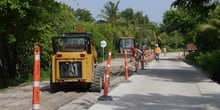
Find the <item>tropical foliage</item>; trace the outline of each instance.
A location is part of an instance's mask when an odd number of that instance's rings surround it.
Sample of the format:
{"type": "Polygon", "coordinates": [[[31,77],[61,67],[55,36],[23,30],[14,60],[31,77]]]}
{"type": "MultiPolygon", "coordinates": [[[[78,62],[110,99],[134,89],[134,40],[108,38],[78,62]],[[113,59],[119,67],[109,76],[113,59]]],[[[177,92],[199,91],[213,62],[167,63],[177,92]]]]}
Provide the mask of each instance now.
{"type": "Polygon", "coordinates": [[[135,12],[132,8],[128,8],[119,12],[119,7],[120,1],[115,3],[111,1],[107,2],[102,8],[97,20],[95,20],[89,10],[85,9],[74,9],[65,4],[56,2],[55,0],[1,0],[0,3],[0,60],[0,88],[16,85],[31,80],[33,72],[33,47],[39,45],[41,49],[41,59],[42,77],[47,78],[49,75],[52,50],[51,41],[51,36],[59,36],[66,32],[75,32],[78,27],[82,27],[85,32],[93,32],[93,42],[97,50],[99,58],[102,59],[102,49],[100,46],[100,40],[106,40],[108,45],[105,49],[106,54],[109,48],[113,50],[113,55],[118,46],[117,42],[120,36],[133,36],[138,42],[138,49],[142,45],[142,41],[146,41],[150,47],[158,43],[161,48],[167,47],[171,50],[172,49],[184,48],[186,43],[195,43],[199,49],[198,54],[194,55],[190,54],[186,58],[194,60],[198,66],[205,67],[204,69],[211,72],[216,76],[218,67],[215,65],[220,65],[217,61],[220,45],[220,36],[219,32],[220,24],[220,7],[218,4],[219,0],[176,0],[172,5],[173,9],[165,12],[163,18],[163,22],[159,24],[150,21],[147,15],[144,15],[142,11],[135,12]],[[210,63],[216,66],[208,68],[210,63]],[[207,58],[206,55],[214,58],[207,58]]]}
{"type": "Polygon", "coordinates": [[[59,35],[65,32],[69,31],[73,31],[74,21],[75,23],[75,16],[71,13],[73,13],[73,9],[68,6],[64,4],[60,4],[53,0],[49,0],[45,1],[39,0],[31,1],[33,0],[25,0],[25,2],[20,1],[8,0],[4,0],[0,2],[0,12],[2,16],[0,18],[0,52],[1,50],[0,58],[1,62],[0,71],[0,77],[1,81],[0,83],[0,87],[5,87],[10,86],[10,81],[24,82],[32,78],[33,58],[33,47],[37,45],[41,46],[41,65],[42,69],[48,68],[50,64],[51,54],[52,49],[51,48],[51,42],[50,37],[52,36],[59,35]]]}
{"type": "Polygon", "coordinates": [[[149,22],[148,16],[145,15],[141,12],[134,12],[133,9],[127,9],[119,12],[119,5],[120,1],[114,3],[110,1],[106,3],[101,11],[101,14],[97,17],[101,17],[103,22],[94,22],[95,20],[89,10],[85,9],[74,9],[65,4],[56,2],[55,0],[48,0],[44,1],[40,0],[22,0],[24,1],[16,0],[0,0],[0,14],[2,15],[0,18],[0,82],[0,88],[5,87],[16,85],[24,82],[32,80],[33,68],[33,62],[34,58],[33,49],[36,45],[40,46],[41,50],[41,68],[42,74],[41,76],[43,80],[49,76],[51,60],[52,48],[51,40],[51,36],[58,36],[64,33],[69,32],[75,32],[77,28],[82,27],[85,32],[93,32],[93,42],[97,50],[99,58],[102,59],[102,49],[100,46],[100,40],[106,40],[108,45],[105,49],[105,53],[107,53],[108,49],[112,49],[114,54],[117,43],[118,37],[124,36],[127,32],[129,36],[133,36],[140,40],[144,39],[151,40],[156,42],[156,38],[154,33],[156,33],[157,27],[154,23],[149,22]],[[131,14],[131,18],[127,19],[131,14]]]}
{"type": "Polygon", "coordinates": [[[175,8],[176,9],[165,12],[163,23],[160,28],[160,30],[165,31],[168,36],[170,32],[175,31],[182,35],[185,44],[189,42],[193,43],[197,45],[198,51],[195,53],[191,53],[186,56],[187,61],[188,60],[195,65],[196,65],[209,72],[213,79],[217,81],[220,81],[220,75],[218,71],[219,71],[220,65],[219,57],[220,43],[219,35],[220,36],[219,32],[220,26],[220,9],[219,0],[175,0],[171,6],[175,8]]]}

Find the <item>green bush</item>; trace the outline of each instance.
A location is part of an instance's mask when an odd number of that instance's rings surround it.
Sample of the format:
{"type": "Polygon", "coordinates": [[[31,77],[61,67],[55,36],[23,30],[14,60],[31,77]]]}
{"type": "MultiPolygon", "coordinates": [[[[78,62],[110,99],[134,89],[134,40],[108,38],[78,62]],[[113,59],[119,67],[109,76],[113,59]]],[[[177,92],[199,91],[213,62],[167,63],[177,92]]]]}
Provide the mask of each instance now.
{"type": "MultiPolygon", "coordinates": [[[[169,46],[165,46],[167,50],[167,52],[172,52],[173,51],[171,47],[169,46]]],[[[160,49],[163,51],[163,48],[160,49]]]]}
{"type": "Polygon", "coordinates": [[[41,79],[39,80],[43,81],[49,79],[50,77],[51,68],[46,68],[48,69],[42,69],[41,72],[41,79]]]}
{"type": "Polygon", "coordinates": [[[0,85],[0,89],[3,89],[9,87],[17,86],[21,84],[26,82],[26,79],[21,78],[18,78],[14,79],[0,79],[1,80],[0,85]]]}
{"type": "Polygon", "coordinates": [[[112,49],[112,58],[114,58],[115,49],[114,48],[115,43],[114,39],[116,39],[117,29],[115,27],[111,27],[111,25],[109,24],[93,24],[85,22],[82,23],[83,27],[83,28],[85,32],[92,32],[93,34],[93,43],[97,51],[98,57],[98,62],[102,62],[103,58],[103,50],[101,46],[100,47],[100,43],[103,39],[104,40],[107,42],[107,46],[104,49],[104,58],[106,61],[108,54],[108,50],[111,49],[112,49]]]}
{"type": "Polygon", "coordinates": [[[216,81],[220,81],[220,72],[219,74],[220,68],[220,50],[215,50],[217,51],[212,51],[210,54],[210,52],[203,54],[205,53],[200,53],[200,55],[195,58],[198,63],[199,66],[206,71],[209,71],[207,72],[211,73],[212,79],[216,81]]]}
{"type": "Polygon", "coordinates": [[[199,56],[199,52],[193,52],[188,54],[187,54],[185,58],[189,63],[194,65],[197,66],[198,66],[198,61],[197,63],[196,56],[197,58],[199,56]]]}

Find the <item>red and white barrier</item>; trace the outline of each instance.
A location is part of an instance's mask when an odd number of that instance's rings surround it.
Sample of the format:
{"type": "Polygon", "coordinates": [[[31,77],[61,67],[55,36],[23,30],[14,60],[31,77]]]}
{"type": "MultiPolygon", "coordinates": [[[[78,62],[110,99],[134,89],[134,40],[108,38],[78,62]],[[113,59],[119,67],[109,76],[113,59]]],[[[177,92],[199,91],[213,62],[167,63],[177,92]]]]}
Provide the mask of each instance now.
{"type": "Polygon", "coordinates": [[[152,50],[152,61],[154,61],[155,53],[154,55],[154,50],[152,50]]]}
{"type": "Polygon", "coordinates": [[[32,110],[40,110],[40,86],[39,88],[40,80],[40,48],[39,46],[35,46],[34,51],[35,56],[34,65],[34,71],[33,86],[33,90],[32,105],[32,110]]]}
{"type": "Polygon", "coordinates": [[[110,70],[111,58],[111,50],[109,50],[107,62],[106,72],[105,77],[104,91],[104,95],[98,98],[99,101],[110,101],[114,99],[110,96],[108,96],[108,84],[110,75],[108,74],[110,74],[110,70]]]}
{"type": "Polygon", "coordinates": [[[145,59],[146,57],[145,66],[147,66],[149,61],[148,62],[149,58],[148,59],[149,54],[148,49],[146,52],[145,59]]]}
{"type": "Polygon", "coordinates": [[[104,92],[104,96],[107,96],[108,92],[108,88],[109,76],[110,71],[111,57],[111,50],[109,50],[107,64],[106,73],[105,77],[105,81],[104,92]]]}
{"type": "Polygon", "coordinates": [[[127,56],[127,52],[128,51],[124,50],[124,54],[125,66],[125,80],[128,80],[128,63],[127,56]]]}
{"type": "Polygon", "coordinates": [[[135,68],[135,72],[138,73],[139,63],[138,55],[139,57],[138,53],[136,53],[136,57],[135,68]]]}

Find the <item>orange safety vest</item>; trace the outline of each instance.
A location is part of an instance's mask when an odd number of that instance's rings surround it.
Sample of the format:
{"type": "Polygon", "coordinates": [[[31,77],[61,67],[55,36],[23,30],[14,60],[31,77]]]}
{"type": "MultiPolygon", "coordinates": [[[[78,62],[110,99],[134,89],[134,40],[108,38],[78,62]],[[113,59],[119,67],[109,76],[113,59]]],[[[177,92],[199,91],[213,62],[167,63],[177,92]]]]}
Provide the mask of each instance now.
{"type": "Polygon", "coordinates": [[[160,54],[160,49],[161,48],[157,47],[155,49],[155,54],[160,54]]]}

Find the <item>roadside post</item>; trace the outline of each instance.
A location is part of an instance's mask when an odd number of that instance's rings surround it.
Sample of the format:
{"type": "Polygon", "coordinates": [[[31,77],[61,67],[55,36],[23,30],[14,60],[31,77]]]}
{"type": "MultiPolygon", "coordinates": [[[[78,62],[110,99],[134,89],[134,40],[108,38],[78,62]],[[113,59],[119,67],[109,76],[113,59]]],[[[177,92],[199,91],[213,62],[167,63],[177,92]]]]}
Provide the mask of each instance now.
{"type": "Polygon", "coordinates": [[[103,95],[98,98],[99,101],[110,101],[114,99],[110,96],[108,96],[108,87],[109,77],[110,71],[111,57],[111,52],[112,52],[110,48],[108,55],[107,65],[105,77],[104,91],[104,95],[103,95]]]}
{"type": "Polygon", "coordinates": [[[152,50],[152,61],[154,61],[155,53],[154,55],[154,50],[152,50]]]}
{"type": "Polygon", "coordinates": [[[104,48],[105,48],[107,44],[106,41],[102,40],[100,43],[102,48],[103,48],[103,63],[104,61],[104,48]]]}
{"type": "Polygon", "coordinates": [[[138,55],[139,56],[138,52],[136,52],[136,53],[136,57],[135,60],[136,58],[135,67],[135,72],[138,73],[139,63],[138,55]]]}
{"type": "Polygon", "coordinates": [[[32,110],[40,110],[40,86],[39,88],[40,80],[40,48],[39,46],[35,46],[34,51],[35,58],[34,63],[34,71],[33,86],[33,90],[32,105],[32,110]]]}
{"type": "Polygon", "coordinates": [[[181,50],[182,49],[178,48],[178,52],[179,56],[178,58],[181,59],[181,55],[180,54],[181,50]]]}
{"type": "Polygon", "coordinates": [[[144,67],[145,60],[144,59],[145,55],[144,52],[146,51],[142,50],[141,59],[141,69],[139,70],[146,70],[144,67]]]}
{"type": "Polygon", "coordinates": [[[148,58],[149,56],[149,62],[152,62],[152,50],[149,50],[149,53],[150,51],[148,58]]]}
{"type": "Polygon", "coordinates": [[[145,66],[149,65],[148,64],[148,57],[149,53],[147,49],[146,52],[145,59],[146,57],[145,66]]]}

